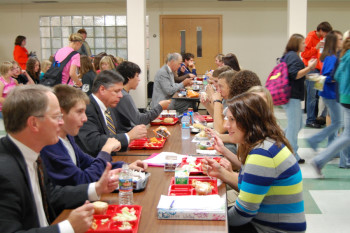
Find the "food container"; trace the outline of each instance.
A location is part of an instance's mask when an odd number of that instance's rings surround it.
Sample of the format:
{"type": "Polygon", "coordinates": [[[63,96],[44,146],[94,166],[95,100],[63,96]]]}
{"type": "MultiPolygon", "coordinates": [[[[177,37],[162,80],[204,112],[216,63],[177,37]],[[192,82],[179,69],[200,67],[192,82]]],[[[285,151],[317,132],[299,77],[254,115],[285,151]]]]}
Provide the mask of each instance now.
{"type": "Polygon", "coordinates": [[[102,215],[93,215],[93,222],[90,228],[87,232],[89,233],[96,232],[104,233],[109,232],[122,233],[120,232],[129,233],[137,233],[142,209],[142,207],[137,205],[131,205],[125,206],[117,205],[109,205],[106,214],[102,215]],[[121,215],[126,211],[134,215],[135,220],[129,220],[125,219],[124,221],[119,221],[115,219],[118,214],[121,215]],[[122,225],[129,225],[131,229],[122,229],[122,225]],[[129,209],[123,209],[126,207],[129,209]]]}
{"type": "Polygon", "coordinates": [[[176,168],[178,165],[177,160],[177,156],[171,156],[167,155],[165,159],[166,159],[164,165],[164,171],[167,172],[174,172],[176,168]]]}
{"type": "MultiPolygon", "coordinates": [[[[140,192],[144,191],[147,185],[149,177],[150,177],[151,173],[145,172],[141,172],[133,170],[133,192],[140,192]]],[[[113,192],[119,192],[119,187],[113,192]]]]}
{"type": "Polygon", "coordinates": [[[175,179],[174,177],[175,181],[174,184],[188,184],[189,182],[189,173],[186,169],[177,167],[175,170],[175,179]]]}

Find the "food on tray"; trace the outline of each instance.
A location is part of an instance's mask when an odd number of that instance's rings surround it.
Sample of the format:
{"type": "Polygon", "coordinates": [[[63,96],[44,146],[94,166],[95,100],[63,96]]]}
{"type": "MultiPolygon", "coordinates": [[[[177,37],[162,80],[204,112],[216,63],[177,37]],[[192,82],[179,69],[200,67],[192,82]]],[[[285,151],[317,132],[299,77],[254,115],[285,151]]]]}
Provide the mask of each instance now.
{"type": "Polygon", "coordinates": [[[105,202],[99,201],[95,201],[97,202],[93,202],[94,210],[94,214],[98,215],[102,215],[106,214],[108,208],[108,204],[105,202]]]}
{"type": "Polygon", "coordinates": [[[94,218],[90,228],[93,230],[95,230],[99,227],[98,226],[95,219],[94,218]]]}
{"type": "Polygon", "coordinates": [[[212,193],[212,190],[214,187],[211,183],[207,182],[202,182],[195,179],[193,179],[192,182],[192,186],[195,188],[197,196],[198,195],[208,195],[212,193]]]}
{"type": "Polygon", "coordinates": [[[198,98],[199,97],[199,93],[192,90],[188,90],[187,93],[187,97],[190,98],[198,98]]]}
{"type": "Polygon", "coordinates": [[[196,164],[196,160],[197,158],[192,156],[188,156],[186,160],[186,161],[188,164],[182,166],[182,167],[190,172],[198,172],[200,171],[201,163],[202,162],[200,162],[196,164]]]}
{"type": "Polygon", "coordinates": [[[154,120],[151,122],[158,123],[162,122],[162,120],[158,118],[154,120]]]}
{"type": "Polygon", "coordinates": [[[165,123],[174,123],[174,118],[164,118],[163,121],[165,123]]]}
{"type": "Polygon", "coordinates": [[[154,133],[159,136],[166,138],[170,136],[170,132],[168,130],[165,126],[160,126],[154,130],[154,133]]]}
{"type": "Polygon", "coordinates": [[[131,230],[132,229],[132,225],[128,222],[123,222],[121,226],[118,228],[121,230],[131,230]]]}
{"type": "Polygon", "coordinates": [[[194,123],[193,126],[195,128],[203,130],[206,128],[203,124],[198,123],[194,123]]]}
{"type": "Polygon", "coordinates": [[[123,212],[121,213],[117,213],[117,215],[112,218],[115,221],[133,221],[137,219],[136,212],[134,208],[129,209],[128,207],[124,207],[121,211],[123,212]]]}
{"type": "Polygon", "coordinates": [[[201,142],[197,145],[198,149],[203,150],[214,150],[213,143],[209,141],[204,141],[206,142],[201,142]]]}
{"type": "Polygon", "coordinates": [[[173,118],[176,117],[176,110],[164,110],[160,113],[160,117],[166,117],[164,118],[171,117],[173,118]]]}
{"type": "Polygon", "coordinates": [[[195,135],[197,138],[208,138],[208,136],[204,130],[201,131],[201,132],[195,135]]]}
{"type": "Polygon", "coordinates": [[[206,92],[201,92],[200,94],[200,98],[202,102],[206,102],[208,100],[208,96],[206,92]]]}

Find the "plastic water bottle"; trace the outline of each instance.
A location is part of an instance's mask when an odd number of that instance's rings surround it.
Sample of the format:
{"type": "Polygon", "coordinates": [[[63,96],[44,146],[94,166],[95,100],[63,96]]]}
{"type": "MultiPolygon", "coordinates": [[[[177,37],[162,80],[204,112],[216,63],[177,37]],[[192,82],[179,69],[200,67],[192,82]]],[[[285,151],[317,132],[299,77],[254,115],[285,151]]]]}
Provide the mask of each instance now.
{"type": "Polygon", "coordinates": [[[129,168],[128,164],[126,163],[125,162],[122,166],[122,170],[120,174],[119,175],[119,205],[132,205],[133,203],[133,179],[132,172],[129,168]]]}
{"type": "Polygon", "coordinates": [[[207,79],[209,78],[206,76],[205,76],[203,80],[203,86],[206,86],[208,83],[207,79]]]}
{"type": "Polygon", "coordinates": [[[190,123],[190,117],[186,114],[188,113],[184,113],[182,119],[181,118],[182,132],[182,139],[189,139],[190,137],[190,127],[189,129],[190,123]]]}

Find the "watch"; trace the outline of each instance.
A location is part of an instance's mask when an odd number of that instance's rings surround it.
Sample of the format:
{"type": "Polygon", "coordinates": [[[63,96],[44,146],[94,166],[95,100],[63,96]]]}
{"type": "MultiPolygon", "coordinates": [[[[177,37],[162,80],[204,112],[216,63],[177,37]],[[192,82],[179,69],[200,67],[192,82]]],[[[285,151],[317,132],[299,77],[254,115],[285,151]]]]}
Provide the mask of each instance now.
{"type": "Polygon", "coordinates": [[[219,99],[215,100],[214,99],[213,103],[217,102],[222,103],[222,100],[217,100],[219,99]]]}

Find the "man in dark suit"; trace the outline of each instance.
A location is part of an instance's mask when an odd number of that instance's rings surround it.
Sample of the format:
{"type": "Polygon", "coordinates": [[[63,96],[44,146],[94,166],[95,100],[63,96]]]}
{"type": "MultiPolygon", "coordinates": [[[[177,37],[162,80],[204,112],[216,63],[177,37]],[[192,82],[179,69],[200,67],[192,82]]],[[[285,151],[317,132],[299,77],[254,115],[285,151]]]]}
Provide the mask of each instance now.
{"type": "Polygon", "coordinates": [[[127,133],[118,133],[116,130],[118,122],[116,122],[116,118],[111,108],[115,108],[122,96],[123,83],[124,79],[117,71],[107,70],[102,72],[96,77],[91,92],[94,93],[89,96],[90,102],[86,109],[86,114],[88,119],[80,129],[78,136],[75,137],[77,144],[87,153],[93,156],[96,156],[106,142],[108,138],[113,137],[119,140],[122,147],[121,151],[125,151],[127,149],[129,142],[135,139],[143,138],[147,136],[147,130],[145,125],[138,125],[134,127],[127,133]]]}
{"type": "Polygon", "coordinates": [[[109,163],[99,182],[76,186],[54,187],[47,178],[45,167],[40,162],[39,153],[44,146],[58,143],[58,134],[63,122],[59,104],[51,89],[40,85],[17,86],[7,97],[2,108],[5,128],[8,134],[0,140],[0,233],[15,232],[84,232],[88,230],[93,220],[93,205],[85,200],[98,200],[101,194],[113,191],[117,186],[117,182],[109,179],[111,166],[109,163]],[[79,207],[72,211],[67,220],[54,225],[48,226],[63,209],[79,207]]]}

